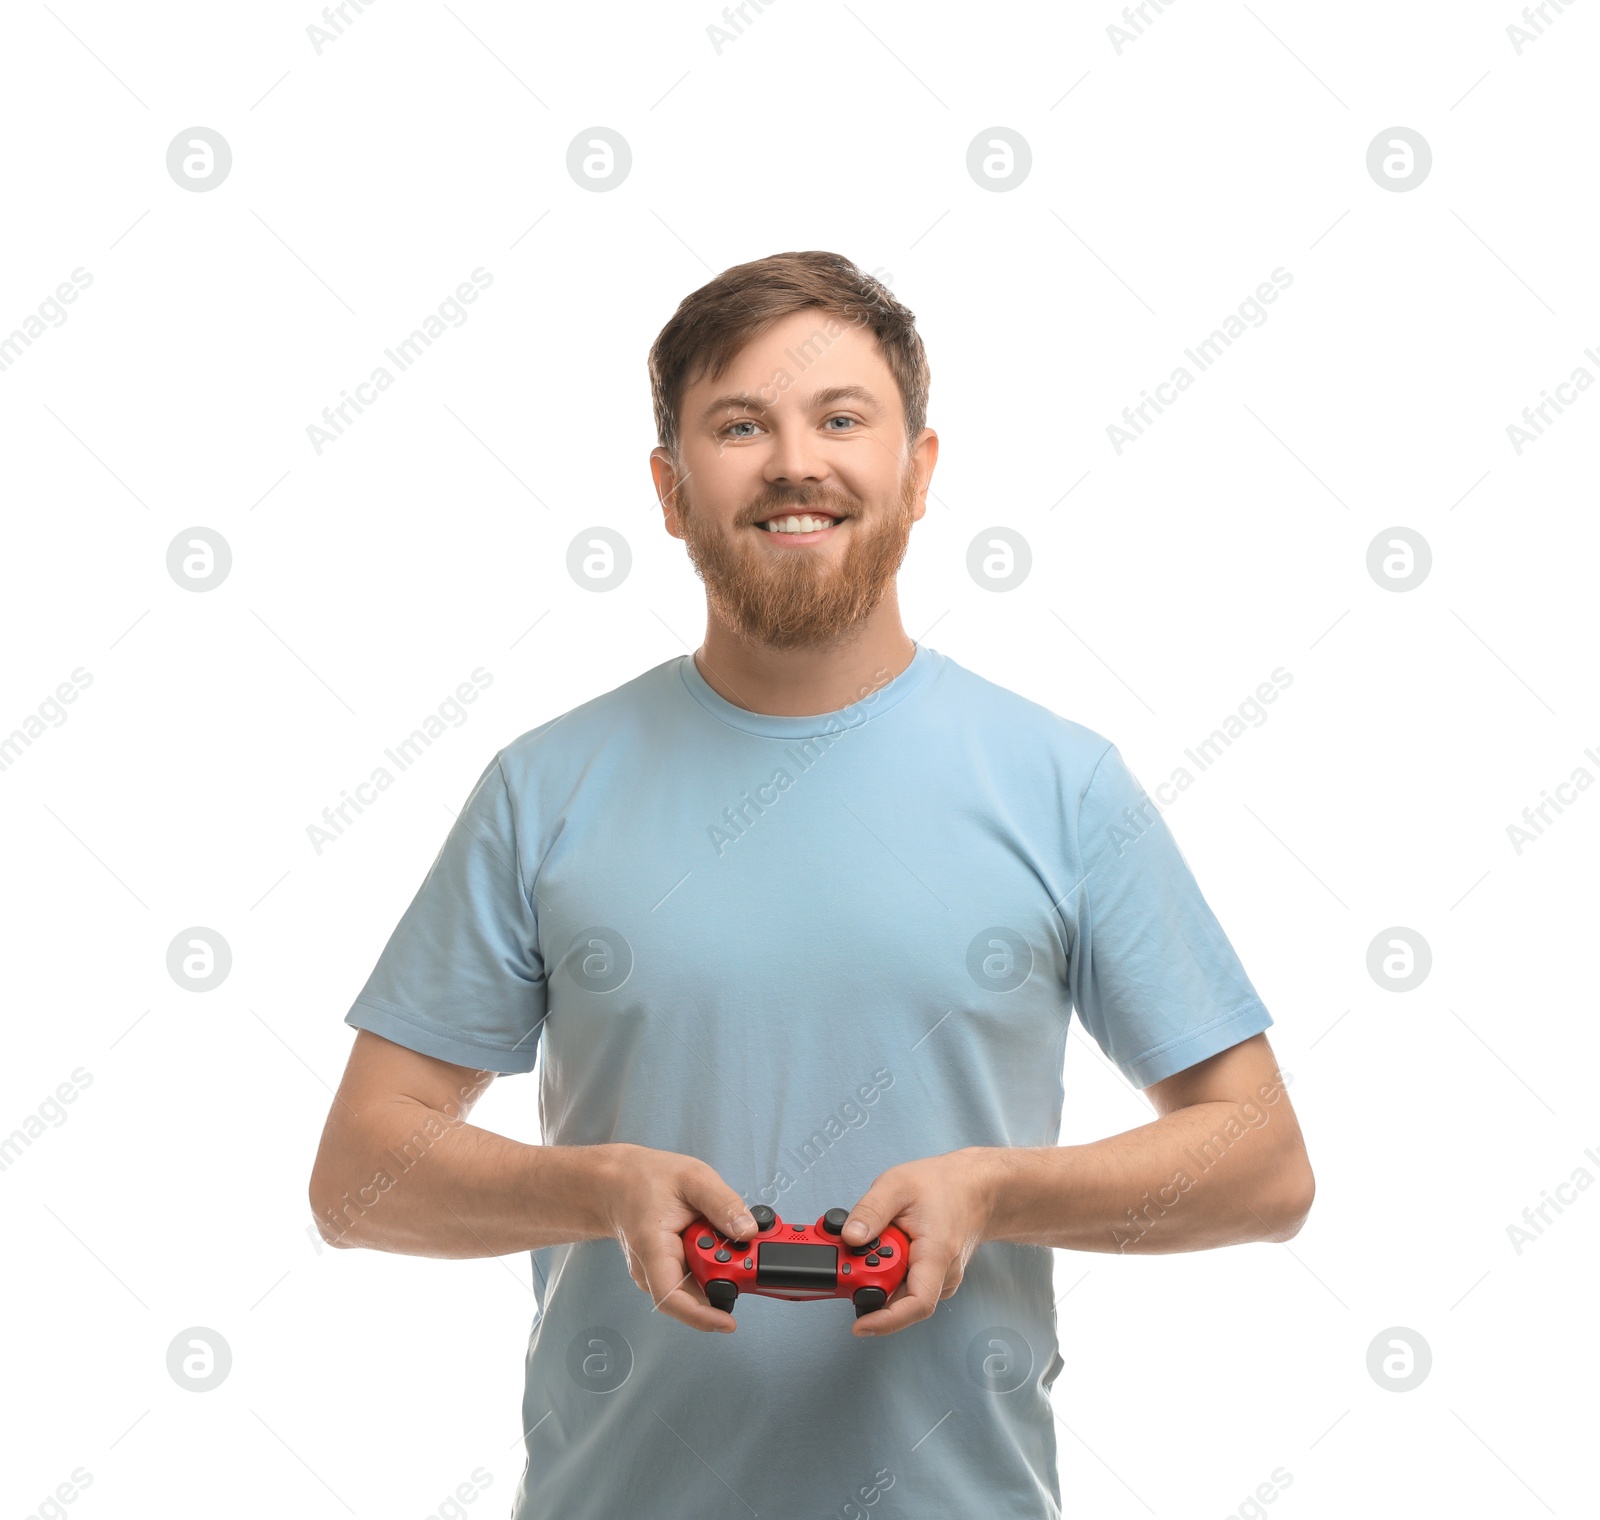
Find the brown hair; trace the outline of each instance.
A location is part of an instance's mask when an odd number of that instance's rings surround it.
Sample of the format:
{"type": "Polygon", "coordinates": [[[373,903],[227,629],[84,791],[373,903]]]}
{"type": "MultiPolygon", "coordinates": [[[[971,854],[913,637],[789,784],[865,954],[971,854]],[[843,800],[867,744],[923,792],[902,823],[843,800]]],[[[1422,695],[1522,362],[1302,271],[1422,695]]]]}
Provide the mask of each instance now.
{"type": "Polygon", "coordinates": [[[823,251],[785,252],[729,268],[684,298],[651,347],[648,364],[659,443],[676,459],[680,446],[679,409],[685,388],[702,377],[716,379],[745,344],[788,314],[815,306],[845,321],[871,329],[901,394],[908,440],[914,440],[925,425],[930,378],[926,354],[911,311],[896,299],[884,284],[841,255],[823,251]]]}

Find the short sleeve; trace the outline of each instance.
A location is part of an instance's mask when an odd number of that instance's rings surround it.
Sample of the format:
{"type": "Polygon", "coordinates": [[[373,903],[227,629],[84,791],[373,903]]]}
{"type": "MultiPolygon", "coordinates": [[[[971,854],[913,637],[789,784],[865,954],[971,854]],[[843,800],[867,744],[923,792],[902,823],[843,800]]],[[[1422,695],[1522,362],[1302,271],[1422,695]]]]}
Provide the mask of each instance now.
{"type": "Polygon", "coordinates": [[[1077,832],[1080,878],[1076,892],[1076,923],[1069,961],[1070,995],[1082,1022],[1106,1056],[1139,1088],[1147,1087],[1269,1028],[1273,1022],[1186,862],[1164,818],[1113,745],[1102,755],[1081,800],[1077,832]]]}
{"type": "Polygon", "coordinates": [[[513,800],[497,753],[460,811],[424,881],[392,933],[344,1022],[435,1058],[479,1070],[513,1073],[533,1070],[546,1006],[546,986],[534,906],[522,880],[513,800]]]}

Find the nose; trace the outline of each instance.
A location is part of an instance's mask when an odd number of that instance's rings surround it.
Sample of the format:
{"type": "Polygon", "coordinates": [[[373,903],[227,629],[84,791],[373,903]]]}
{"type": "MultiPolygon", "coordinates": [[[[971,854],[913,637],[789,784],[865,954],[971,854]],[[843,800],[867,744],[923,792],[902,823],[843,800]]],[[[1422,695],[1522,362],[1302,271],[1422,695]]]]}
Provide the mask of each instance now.
{"type": "Polygon", "coordinates": [[[771,444],[763,471],[764,482],[770,487],[786,487],[807,491],[828,480],[828,468],[809,429],[804,426],[781,427],[774,428],[771,444]]]}

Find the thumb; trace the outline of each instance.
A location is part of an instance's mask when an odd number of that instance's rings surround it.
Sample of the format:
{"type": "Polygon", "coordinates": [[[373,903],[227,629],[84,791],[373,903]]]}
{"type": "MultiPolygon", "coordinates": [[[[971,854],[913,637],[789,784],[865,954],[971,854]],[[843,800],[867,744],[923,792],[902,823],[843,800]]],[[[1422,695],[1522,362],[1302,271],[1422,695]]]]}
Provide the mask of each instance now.
{"type": "Polygon", "coordinates": [[[907,1201],[891,1174],[885,1174],[876,1179],[852,1210],[843,1228],[842,1236],[848,1244],[855,1245],[876,1238],[893,1219],[907,1201]]]}
{"type": "Polygon", "coordinates": [[[685,1200],[709,1223],[734,1239],[748,1239],[757,1232],[756,1223],[742,1197],[713,1171],[709,1176],[685,1190],[685,1200]]]}

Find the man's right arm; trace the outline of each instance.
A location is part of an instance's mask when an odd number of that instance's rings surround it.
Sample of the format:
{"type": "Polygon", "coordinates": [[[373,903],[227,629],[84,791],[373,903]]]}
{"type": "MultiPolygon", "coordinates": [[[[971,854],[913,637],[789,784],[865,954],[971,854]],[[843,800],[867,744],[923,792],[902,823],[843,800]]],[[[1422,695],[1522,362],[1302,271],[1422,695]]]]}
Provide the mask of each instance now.
{"type": "Polygon", "coordinates": [[[427,1056],[360,1029],[323,1132],[308,1191],[319,1230],[328,1244],[450,1259],[496,1256],[608,1236],[618,1239],[636,1285],[651,1295],[655,1307],[698,1329],[730,1330],[730,1317],[710,1308],[691,1278],[686,1284],[679,1232],[702,1215],[737,1236],[754,1230],[743,1199],[706,1163],[687,1155],[624,1143],[585,1146],[524,1144],[464,1122],[495,1075],[427,1056]]]}
{"type": "Polygon", "coordinates": [[[360,1029],[326,1123],[310,1181],[310,1200],[320,1233],[329,1244],[452,1259],[502,1255],[610,1234],[604,1206],[625,1146],[529,1146],[464,1122],[496,1074],[437,1060],[360,1029]]]}

